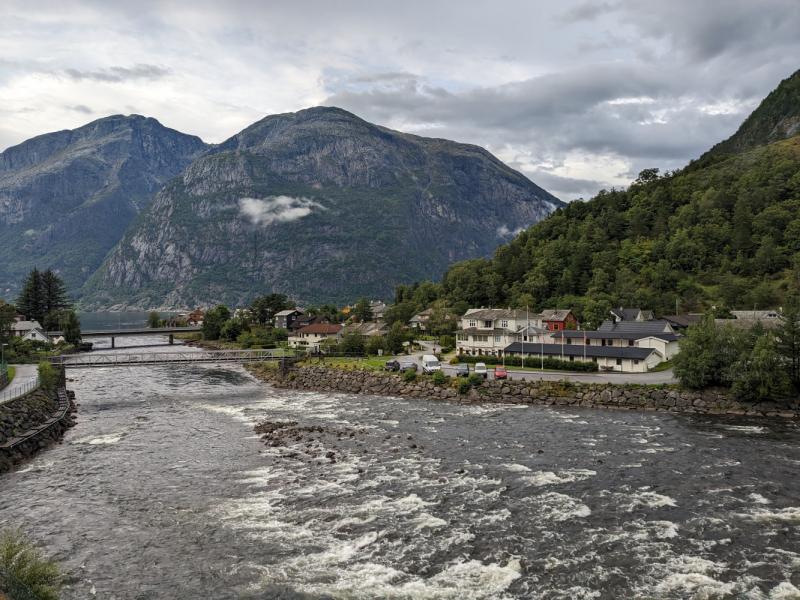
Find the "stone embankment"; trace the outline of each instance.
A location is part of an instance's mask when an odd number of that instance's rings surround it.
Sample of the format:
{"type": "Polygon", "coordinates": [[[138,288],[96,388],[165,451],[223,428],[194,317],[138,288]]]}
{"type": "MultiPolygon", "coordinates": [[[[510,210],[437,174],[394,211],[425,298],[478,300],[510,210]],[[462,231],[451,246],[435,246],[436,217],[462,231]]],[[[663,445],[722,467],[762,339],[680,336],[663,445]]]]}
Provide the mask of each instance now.
{"type": "Polygon", "coordinates": [[[769,402],[748,404],[734,400],[727,389],[710,389],[702,391],[683,390],[676,386],[654,385],[649,386],[538,381],[486,381],[465,395],[460,395],[456,388],[460,380],[450,378],[444,387],[435,386],[429,377],[418,377],[414,383],[406,383],[400,375],[314,366],[295,367],[287,377],[281,379],[275,369],[254,365],[250,369],[256,377],[279,388],[301,390],[400,396],[435,399],[472,403],[499,403],[587,407],[612,410],[631,410],[709,414],[724,414],[795,418],[800,417],[800,398],[778,403],[769,402]]]}
{"type": "Polygon", "coordinates": [[[13,466],[31,457],[40,451],[58,442],[63,438],[64,432],[75,424],[72,415],[76,410],[74,402],[74,393],[64,389],[63,374],[58,389],[47,391],[40,387],[21,397],[0,405],[0,473],[10,470],[13,466]]]}

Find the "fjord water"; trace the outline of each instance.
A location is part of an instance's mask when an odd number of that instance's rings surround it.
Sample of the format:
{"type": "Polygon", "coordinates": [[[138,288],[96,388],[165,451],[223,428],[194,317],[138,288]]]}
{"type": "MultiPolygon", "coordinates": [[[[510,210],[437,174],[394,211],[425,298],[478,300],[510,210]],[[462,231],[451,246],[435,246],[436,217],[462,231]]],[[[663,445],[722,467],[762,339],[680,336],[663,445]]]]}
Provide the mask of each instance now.
{"type": "Polygon", "coordinates": [[[256,382],[238,366],[195,366],[69,371],[79,404],[78,423],[63,442],[0,481],[0,522],[21,526],[64,562],[69,577],[63,598],[217,598],[384,598],[435,599],[534,598],[538,599],[703,598],[787,599],[800,597],[800,501],[797,483],[800,472],[800,432],[794,422],[496,405],[473,405],[394,398],[275,390],[256,382]],[[315,443],[301,438],[284,447],[267,447],[252,430],[255,421],[290,421],[327,428],[315,443]]]}

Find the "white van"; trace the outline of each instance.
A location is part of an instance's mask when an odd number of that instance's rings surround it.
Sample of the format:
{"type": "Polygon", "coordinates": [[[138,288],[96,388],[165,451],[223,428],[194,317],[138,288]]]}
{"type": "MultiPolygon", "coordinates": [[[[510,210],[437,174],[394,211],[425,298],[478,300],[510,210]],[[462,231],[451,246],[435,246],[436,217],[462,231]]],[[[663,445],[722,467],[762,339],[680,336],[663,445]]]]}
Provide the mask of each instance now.
{"type": "Polygon", "coordinates": [[[440,371],[441,367],[439,362],[436,356],[430,355],[424,355],[422,358],[422,370],[423,374],[431,374],[436,371],[440,371]]]}

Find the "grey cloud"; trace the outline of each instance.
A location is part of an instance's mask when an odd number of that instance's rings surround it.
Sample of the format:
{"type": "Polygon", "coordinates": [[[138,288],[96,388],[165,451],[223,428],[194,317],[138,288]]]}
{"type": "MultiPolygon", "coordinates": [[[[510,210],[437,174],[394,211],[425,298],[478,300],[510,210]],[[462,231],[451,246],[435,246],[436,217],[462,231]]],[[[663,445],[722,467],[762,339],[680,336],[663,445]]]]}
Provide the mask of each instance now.
{"type": "Polygon", "coordinates": [[[274,222],[289,222],[297,220],[310,214],[314,208],[324,210],[323,206],[307,198],[294,198],[286,196],[278,196],[265,199],[243,198],[239,200],[239,209],[241,214],[245,216],[255,225],[267,226],[274,222]]]}
{"type": "Polygon", "coordinates": [[[74,80],[90,80],[113,83],[117,83],[130,80],[155,80],[165,78],[170,74],[170,70],[155,65],[145,64],[138,64],[129,68],[116,66],[95,71],[82,71],[74,69],[67,69],[63,72],[74,80]]]}
{"type": "Polygon", "coordinates": [[[67,106],[66,108],[73,111],[78,112],[84,113],[85,114],[93,114],[94,112],[92,109],[84,105],[76,105],[74,106],[67,106]]]}

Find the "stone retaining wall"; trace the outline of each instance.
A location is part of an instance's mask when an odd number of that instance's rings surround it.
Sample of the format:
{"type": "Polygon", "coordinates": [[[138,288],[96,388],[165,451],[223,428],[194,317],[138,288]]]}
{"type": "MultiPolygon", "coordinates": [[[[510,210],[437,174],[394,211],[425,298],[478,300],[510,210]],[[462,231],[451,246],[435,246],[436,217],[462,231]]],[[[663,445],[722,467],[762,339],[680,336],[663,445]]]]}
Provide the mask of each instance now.
{"type": "Polygon", "coordinates": [[[682,390],[675,386],[655,385],[651,386],[580,383],[565,384],[561,382],[537,381],[486,381],[466,395],[459,395],[456,388],[460,380],[450,379],[445,387],[435,387],[429,377],[420,377],[414,384],[407,384],[399,374],[375,373],[364,370],[346,370],[324,367],[305,366],[293,368],[289,377],[280,380],[276,370],[254,366],[251,370],[255,376],[280,388],[302,390],[403,396],[475,403],[489,402],[494,403],[575,406],[615,410],[633,410],[711,414],[727,414],[795,418],[800,417],[800,398],[778,403],[745,404],[733,400],[728,389],[710,389],[703,391],[682,390]]]}
{"type": "MultiPolygon", "coordinates": [[[[27,394],[4,404],[0,405],[0,447],[9,440],[35,428],[49,419],[60,408],[57,390],[46,391],[40,387],[27,394]]],[[[66,391],[70,401],[70,409],[62,419],[33,437],[11,448],[0,448],[0,473],[10,470],[13,466],[36,454],[43,449],[61,440],[66,429],[75,425],[71,415],[74,411],[74,392],[66,391]]],[[[58,385],[64,385],[63,374],[58,385]]]]}
{"type": "Polygon", "coordinates": [[[9,383],[9,375],[8,371],[3,371],[5,372],[0,373],[0,390],[4,389],[9,383]]]}

